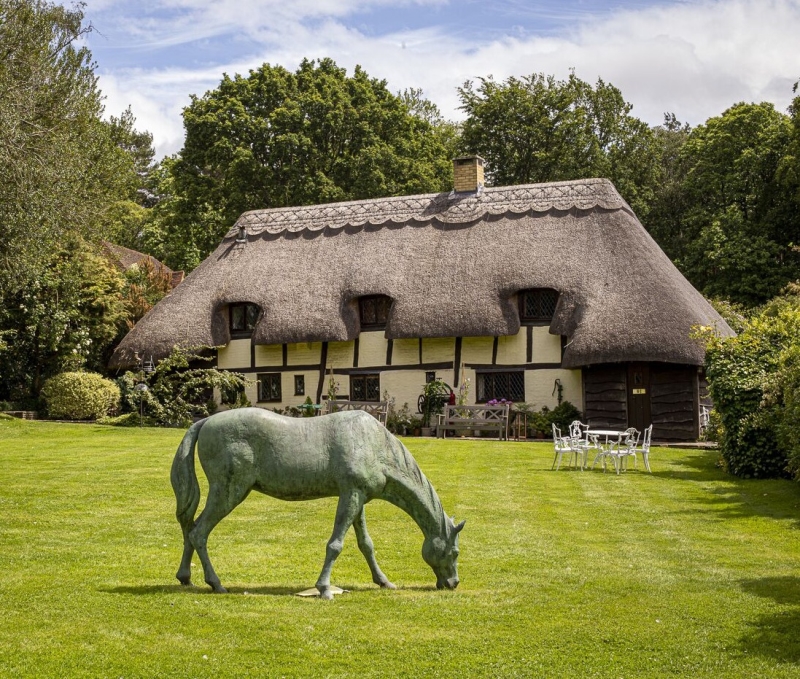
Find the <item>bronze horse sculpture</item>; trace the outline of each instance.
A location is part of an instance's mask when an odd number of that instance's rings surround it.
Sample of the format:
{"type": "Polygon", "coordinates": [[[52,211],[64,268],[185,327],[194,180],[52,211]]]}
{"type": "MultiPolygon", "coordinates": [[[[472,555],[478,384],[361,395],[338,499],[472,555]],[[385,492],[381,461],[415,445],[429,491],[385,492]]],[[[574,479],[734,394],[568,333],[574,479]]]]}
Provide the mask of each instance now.
{"type": "Polygon", "coordinates": [[[177,503],[176,515],[182,529],[184,542],[182,561],[175,577],[184,585],[191,585],[191,556],[196,551],[202,563],[205,582],[217,593],[225,592],[207,554],[207,539],[213,528],[254,490],[279,499],[294,501],[338,496],[333,532],[327,544],[325,562],[316,584],[322,598],[331,600],[330,575],[334,563],[341,551],[346,531],[353,525],[359,547],[370,568],[373,582],[384,588],[395,588],[378,566],[365,520],[365,504],[374,499],[384,499],[408,513],[424,534],[422,557],[436,575],[437,587],[453,589],[459,584],[457,572],[458,535],[465,523],[457,524],[445,514],[437,494],[405,446],[374,418],[362,411],[341,412],[313,418],[290,418],[258,408],[242,408],[219,413],[193,424],[184,436],[172,463],[171,480],[177,503]],[[200,489],[195,471],[194,446],[209,483],[205,507],[195,522],[195,515],[200,501],[200,489]]]}

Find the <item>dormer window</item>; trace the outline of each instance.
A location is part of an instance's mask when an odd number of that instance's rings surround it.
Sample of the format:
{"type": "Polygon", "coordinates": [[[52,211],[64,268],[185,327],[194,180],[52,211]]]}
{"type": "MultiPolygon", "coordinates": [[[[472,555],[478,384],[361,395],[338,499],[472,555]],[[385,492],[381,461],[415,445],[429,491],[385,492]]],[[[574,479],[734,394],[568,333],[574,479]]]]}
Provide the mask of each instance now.
{"type": "Polygon", "coordinates": [[[232,337],[247,337],[251,336],[257,322],[259,314],[259,306],[249,303],[235,303],[229,305],[229,313],[230,331],[232,337]]]}
{"type": "Polygon", "coordinates": [[[392,303],[392,299],[384,295],[372,295],[363,297],[359,299],[359,313],[361,328],[363,330],[385,330],[388,319],[392,303]]]}
{"type": "Polygon", "coordinates": [[[544,288],[537,288],[519,291],[519,311],[521,323],[526,324],[552,321],[558,300],[559,294],[556,290],[544,288]]]}

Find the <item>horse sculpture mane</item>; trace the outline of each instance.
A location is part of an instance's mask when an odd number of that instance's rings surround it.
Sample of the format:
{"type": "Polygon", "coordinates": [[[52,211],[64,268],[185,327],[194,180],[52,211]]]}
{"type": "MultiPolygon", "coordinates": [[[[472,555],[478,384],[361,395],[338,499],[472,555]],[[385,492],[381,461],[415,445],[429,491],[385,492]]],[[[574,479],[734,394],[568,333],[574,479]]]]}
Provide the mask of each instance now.
{"type": "Polygon", "coordinates": [[[176,576],[182,584],[190,584],[191,555],[196,551],[202,563],[205,581],[216,592],[226,592],[211,564],[206,547],[209,534],[217,524],[254,490],[277,498],[292,501],[339,496],[332,535],[327,544],[325,561],[316,586],[323,598],[331,599],[330,574],[350,525],[354,527],[358,545],[371,570],[373,582],[385,588],[395,588],[376,563],[373,544],[366,529],[364,505],[374,499],[385,499],[408,513],[424,534],[422,555],[437,577],[437,587],[456,588],[457,582],[458,535],[465,522],[457,524],[444,513],[437,493],[405,446],[370,415],[359,411],[336,413],[314,418],[289,418],[258,408],[243,408],[220,413],[191,425],[179,446],[172,465],[171,479],[177,502],[176,516],[184,534],[184,553],[176,576]],[[210,484],[205,507],[195,522],[201,493],[194,468],[194,447],[210,484]]]}

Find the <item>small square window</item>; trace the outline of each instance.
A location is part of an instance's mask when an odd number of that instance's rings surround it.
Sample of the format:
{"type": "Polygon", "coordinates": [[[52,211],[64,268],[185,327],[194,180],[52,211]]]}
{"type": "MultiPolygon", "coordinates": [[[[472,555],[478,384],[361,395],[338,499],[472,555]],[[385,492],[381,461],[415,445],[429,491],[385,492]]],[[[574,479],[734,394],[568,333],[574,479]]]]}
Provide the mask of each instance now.
{"type": "Polygon", "coordinates": [[[248,303],[237,303],[229,305],[230,324],[230,328],[232,335],[245,336],[251,335],[257,323],[260,308],[256,305],[248,303]]]}
{"type": "Polygon", "coordinates": [[[304,396],[305,392],[304,375],[295,375],[294,378],[295,395],[304,396]]]}
{"type": "Polygon", "coordinates": [[[282,400],[281,387],[281,373],[268,373],[266,374],[258,374],[258,402],[279,402],[282,400]]]}
{"type": "Polygon", "coordinates": [[[392,303],[392,299],[384,295],[374,295],[359,298],[359,312],[361,328],[373,330],[385,329],[388,319],[392,303]]]}
{"type": "Polygon", "coordinates": [[[521,322],[536,322],[551,321],[554,315],[558,299],[559,293],[554,289],[532,289],[519,292],[519,310],[521,322]]]}

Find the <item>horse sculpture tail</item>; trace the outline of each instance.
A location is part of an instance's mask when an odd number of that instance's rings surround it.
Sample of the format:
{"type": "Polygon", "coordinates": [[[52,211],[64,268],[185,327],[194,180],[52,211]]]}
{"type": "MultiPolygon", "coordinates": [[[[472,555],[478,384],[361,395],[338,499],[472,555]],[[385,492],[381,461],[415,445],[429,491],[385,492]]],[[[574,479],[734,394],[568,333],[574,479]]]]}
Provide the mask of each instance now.
{"type": "Polygon", "coordinates": [[[171,481],[176,499],[176,517],[186,535],[193,526],[195,514],[200,501],[200,489],[195,470],[194,451],[199,432],[206,420],[202,419],[190,426],[178,448],[171,469],[171,481]]]}

